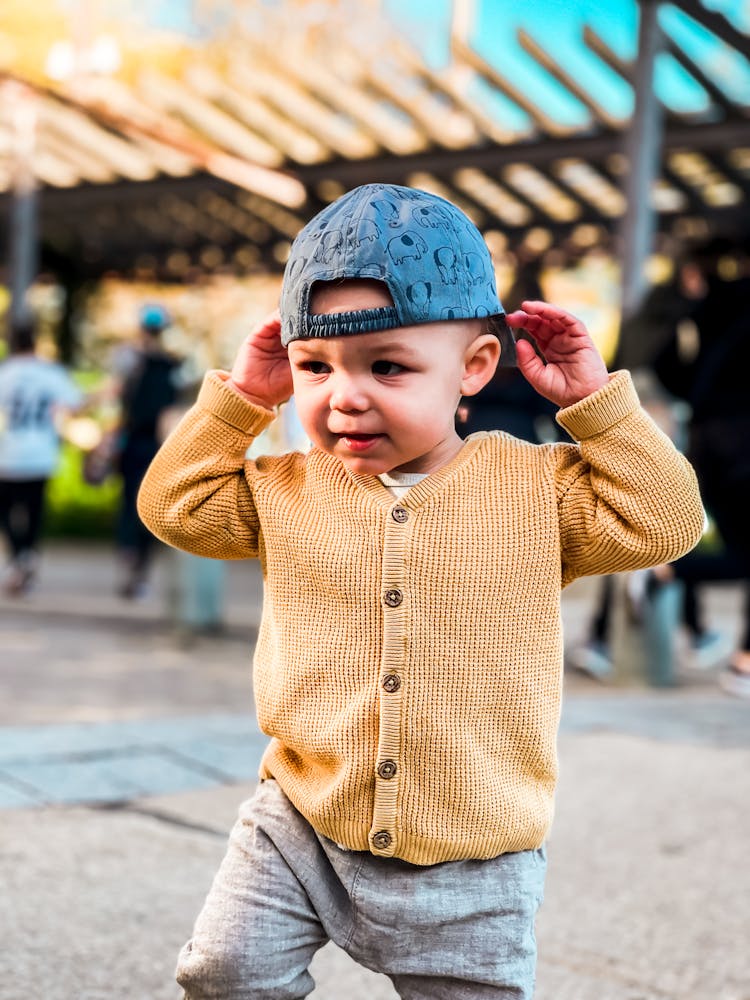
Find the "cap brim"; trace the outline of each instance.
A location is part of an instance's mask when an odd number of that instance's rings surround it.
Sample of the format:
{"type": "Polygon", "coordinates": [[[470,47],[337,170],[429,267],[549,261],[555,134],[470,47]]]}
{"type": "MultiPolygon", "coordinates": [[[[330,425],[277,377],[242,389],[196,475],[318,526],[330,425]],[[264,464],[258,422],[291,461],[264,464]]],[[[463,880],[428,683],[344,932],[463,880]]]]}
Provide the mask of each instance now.
{"type": "Polygon", "coordinates": [[[493,316],[488,319],[488,331],[497,337],[500,343],[501,349],[501,354],[499,362],[499,367],[513,367],[517,366],[517,357],[515,339],[513,332],[506,319],[505,313],[500,313],[493,316]]]}

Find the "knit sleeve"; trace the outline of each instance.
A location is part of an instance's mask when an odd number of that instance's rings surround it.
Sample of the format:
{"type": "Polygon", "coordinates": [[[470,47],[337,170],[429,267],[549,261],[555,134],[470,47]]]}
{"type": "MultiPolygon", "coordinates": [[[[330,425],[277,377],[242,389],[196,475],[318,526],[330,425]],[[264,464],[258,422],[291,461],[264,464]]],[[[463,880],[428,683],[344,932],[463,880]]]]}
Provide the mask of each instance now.
{"type": "Polygon", "coordinates": [[[558,413],[558,421],[579,444],[553,446],[561,539],[564,584],[584,575],[619,572],[672,561],[695,547],[703,532],[704,514],[696,478],[690,464],[641,407],[628,372],[615,372],[606,387],[558,413]]]}
{"type": "Polygon", "coordinates": [[[152,462],[141,485],[138,500],[138,511],[144,523],[155,535],[168,544],[199,555],[221,559],[233,559],[257,556],[259,524],[252,491],[256,468],[244,458],[250,443],[273,419],[273,412],[251,404],[226,385],[227,374],[220,372],[208,372],[196,403],[169,435],[152,462]]]}

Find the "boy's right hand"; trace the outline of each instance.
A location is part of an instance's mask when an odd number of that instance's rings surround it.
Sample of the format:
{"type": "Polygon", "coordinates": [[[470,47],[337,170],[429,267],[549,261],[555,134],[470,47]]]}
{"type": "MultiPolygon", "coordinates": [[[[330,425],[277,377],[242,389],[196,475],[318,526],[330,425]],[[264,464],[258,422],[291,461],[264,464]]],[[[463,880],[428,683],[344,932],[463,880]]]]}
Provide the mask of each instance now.
{"type": "Polygon", "coordinates": [[[286,349],[280,344],[281,324],[279,311],[276,310],[255,326],[239,348],[230,376],[229,385],[252,403],[269,409],[289,399],[293,391],[291,370],[286,349]]]}

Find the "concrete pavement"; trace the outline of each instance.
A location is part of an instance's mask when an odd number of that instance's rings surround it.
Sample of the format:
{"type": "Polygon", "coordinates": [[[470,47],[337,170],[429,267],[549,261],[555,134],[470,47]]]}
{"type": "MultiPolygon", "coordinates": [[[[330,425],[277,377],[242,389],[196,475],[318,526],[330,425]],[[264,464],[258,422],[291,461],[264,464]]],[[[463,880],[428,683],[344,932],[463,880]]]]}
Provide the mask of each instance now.
{"type": "MultiPolygon", "coordinates": [[[[163,618],[164,558],[158,568],[152,601],[132,605],[113,597],[114,568],[107,550],[57,546],[47,549],[38,590],[23,602],[0,601],[0,725],[0,1000],[92,1000],[119,995],[140,1000],[177,1000],[171,969],[221,857],[238,802],[251,791],[263,740],[255,725],[250,684],[250,658],[262,592],[254,563],[228,566],[225,634],[218,637],[177,637],[163,618]]],[[[696,675],[681,670],[678,688],[668,691],[606,686],[569,675],[560,742],[561,776],[556,819],[549,845],[550,875],[538,926],[540,958],[537,1000],[750,1000],[750,962],[746,931],[750,916],[747,814],[750,789],[750,705],[720,695],[712,672],[696,675]]],[[[395,1000],[389,981],[358,967],[331,945],[315,959],[316,1000],[395,1000]]],[[[585,584],[566,593],[564,615],[570,640],[584,629],[592,590],[585,584]]],[[[709,594],[713,619],[736,631],[738,593],[729,588],[709,594]]]]}

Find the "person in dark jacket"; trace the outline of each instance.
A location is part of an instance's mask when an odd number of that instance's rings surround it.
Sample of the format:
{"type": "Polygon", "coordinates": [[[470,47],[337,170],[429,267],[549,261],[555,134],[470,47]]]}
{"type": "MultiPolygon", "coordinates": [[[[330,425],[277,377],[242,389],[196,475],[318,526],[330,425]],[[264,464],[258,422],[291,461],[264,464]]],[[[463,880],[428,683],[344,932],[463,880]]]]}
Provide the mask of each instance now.
{"type": "Polygon", "coordinates": [[[672,565],[667,572],[689,584],[714,581],[743,580],[745,588],[744,619],[738,647],[719,681],[730,694],[750,698],[750,521],[747,514],[750,503],[750,399],[746,375],[750,367],[750,280],[747,253],[723,240],[715,240],[695,250],[690,261],[699,265],[705,279],[705,289],[688,315],[678,323],[656,357],[652,366],[661,383],[672,395],[688,402],[691,412],[687,452],[698,477],[705,506],[713,518],[725,548],[721,552],[704,554],[698,551],[672,565]]]}
{"type": "Polygon", "coordinates": [[[139,341],[129,359],[122,377],[119,394],[120,408],[119,470],[122,477],[122,489],[117,527],[117,543],[123,570],[119,593],[126,598],[136,598],[144,593],[149,572],[154,539],[137,514],[136,500],[141,481],[160,444],[159,421],[163,412],[175,402],[177,394],[177,371],[179,362],[163,348],[161,337],[171,321],[168,312],[159,305],[148,304],[142,307],[139,317],[139,341]]]}

